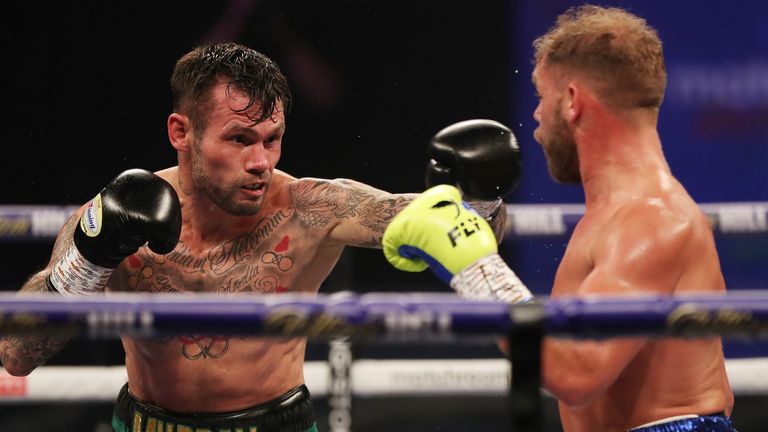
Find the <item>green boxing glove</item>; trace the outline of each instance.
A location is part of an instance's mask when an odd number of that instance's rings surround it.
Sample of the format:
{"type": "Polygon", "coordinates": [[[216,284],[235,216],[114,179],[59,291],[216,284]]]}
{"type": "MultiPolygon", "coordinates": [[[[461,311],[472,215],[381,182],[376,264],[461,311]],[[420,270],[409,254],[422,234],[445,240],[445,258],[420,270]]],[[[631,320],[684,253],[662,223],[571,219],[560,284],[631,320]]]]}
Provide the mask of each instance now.
{"type": "Polygon", "coordinates": [[[459,190],[451,185],[438,185],[427,190],[400,212],[386,228],[383,238],[383,250],[386,258],[396,269],[412,272],[419,272],[429,268],[442,280],[451,286],[462,297],[479,300],[502,300],[513,304],[532,299],[532,295],[498,254],[497,240],[490,225],[471,208],[463,202],[459,190]]]}

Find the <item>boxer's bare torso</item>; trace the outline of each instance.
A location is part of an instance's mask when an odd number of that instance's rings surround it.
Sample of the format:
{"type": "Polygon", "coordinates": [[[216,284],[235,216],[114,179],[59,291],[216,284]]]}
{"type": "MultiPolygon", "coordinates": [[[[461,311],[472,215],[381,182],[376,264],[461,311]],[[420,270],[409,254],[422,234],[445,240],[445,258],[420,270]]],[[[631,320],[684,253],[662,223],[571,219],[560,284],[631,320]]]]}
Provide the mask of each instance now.
{"type": "MultiPolygon", "coordinates": [[[[624,294],[674,294],[688,292],[723,292],[725,288],[709,223],[682,187],[666,170],[662,169],[654,176],[632,178],[631,171],[611,180],[626,187],[594,200],[588,200],[584,217],[575,229],[557,273],[552,293],[552,297],[624,294]]],[[[546,386],[560,393],[560,414],[566,432],[621,431],[647,423],[674,416],[692,414],[704,415],[724,411],[730,413],[733,402],[725,372],[720,339],[659,339],[629,338],[599,342],[549,339],[545,342],[544,361],[546,386]]]]}
{"type": "MultiPolygon", "coordinates": [[[[283,292],[316,293],[338,260],[345,245],[379,247],[385,226],[406,200],[348,180],[297,179],[276,170],[264,204],[256,216],[237,217],[222,213],[200,213],[195,203],[181,194],[183,225],[180,242],[174,251],[164,256],[155,255],[145,247],[125,260],[110,278],[109,290],[156,293],[262,293],[278,295],[283,292]]],[[[246,338],[223,335],[215,337],[188,334],[160,340],[123,339],[131,393],[140,400],[177,412],[220,412],[238,410],[275,398],[304,381],[303,366],[306,339],[246,338]]],[[[157,173],[179,190],[176,168],[157,173]]]]}

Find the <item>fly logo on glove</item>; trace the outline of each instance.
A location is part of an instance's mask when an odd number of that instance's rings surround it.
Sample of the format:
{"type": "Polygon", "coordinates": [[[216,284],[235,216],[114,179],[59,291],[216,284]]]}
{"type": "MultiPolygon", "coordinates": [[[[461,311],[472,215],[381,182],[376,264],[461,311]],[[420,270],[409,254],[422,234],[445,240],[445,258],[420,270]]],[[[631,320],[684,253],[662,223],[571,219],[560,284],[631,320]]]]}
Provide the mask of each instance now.
{"type": "Polygon", "coordinates": [[[385,231],[383,239],[384,256],[398,269],[415,272],[431,267],[438,277],[447,283],[457,273],[478,259],[489,254],[495,253],[497,249],[496,240],[490,225],[470,209],[461,204],[461,195],[457,188],[449,185],[438,185],[424,192],[407,206],[394,218],[385,231]]]}
{"type": "Polygon", "coordinates": [[[476,233],[481,232],[480,218],[476,214],[470,213],[467,217],[467,213],[461,211],[462,207],[467,208],[467,207],[459,204],[455,201],[452,200],[448,201],[443,201],[439,202],[433,206],[433,209],[438,209],[449,206],[454,209],[456,213],[455,218],[460,221],[446,233],[450,241],[452,247],[456,248],[462,237],[469,237],[476,233]],[[464,220],[459,220],[462,216],[466,217],[464,220]]]}
{"type": "Polygon", "coordinates": [[[513,302],[529,299],[531,294],[508,267],[503,262],[498,254],[497,240],[490,225],[470,208],[462,203],[460,191],[455,187],[448,185],[438,185],[427,190],[408,205],[394,218],[385,231],[383,239],[383,251],[388,261],[395,267],[403,271],[418,272],[430,267],[439,278],[450,285],[462,296],[474,299],[497,299],[513,302]]]}

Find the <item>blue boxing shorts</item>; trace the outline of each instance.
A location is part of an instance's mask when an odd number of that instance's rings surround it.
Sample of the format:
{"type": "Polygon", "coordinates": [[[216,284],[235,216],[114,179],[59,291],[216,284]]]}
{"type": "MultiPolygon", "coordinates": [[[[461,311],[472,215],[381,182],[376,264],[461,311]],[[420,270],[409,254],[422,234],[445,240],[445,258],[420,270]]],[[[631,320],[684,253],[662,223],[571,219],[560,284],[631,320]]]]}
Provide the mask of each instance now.
{"type": "Polygon", "coordinates": [[[688,416],[684,418],[676,418],[641,426],[637,428],[633,428],[628,432],[737,432],[733,425],[731,419],[721,412],[714,414],[698,416],[688,416]]]}
{"type": "Polygon", "coordinates": [[[266,403],[242,410],[224,413],[176,413],[139,401],[131,395],[126,384],[119,393],[113,414],[112,427],[115,432],[189,432],[198,431],[221,432],[317,432],[309,391],[306,386],[301,385],[266,403]]]}

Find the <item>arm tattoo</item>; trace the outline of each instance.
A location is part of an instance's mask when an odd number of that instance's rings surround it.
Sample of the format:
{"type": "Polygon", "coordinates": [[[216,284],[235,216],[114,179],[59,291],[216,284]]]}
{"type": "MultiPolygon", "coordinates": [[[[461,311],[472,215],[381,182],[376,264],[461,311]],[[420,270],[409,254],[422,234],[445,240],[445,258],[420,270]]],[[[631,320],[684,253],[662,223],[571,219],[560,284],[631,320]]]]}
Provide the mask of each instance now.
{"type": "MultiPolygon", "coordinates": [[[[49,335],[24,335],[8,334],[0,339],[0,360],[5,367],[23,370],[27,374],[38,366],[44,363],[63,348],[69,339],[69,336],[49,335]]],[[[23,292],[47,292],[48,288],[45,282],[47,272],[43,271],[32,276],[22,289],[23,292]]]]}
{"type": "Polygon", "coordinates": [[[306,179],[292,183],[290,190],[291,196],[301,223],[310,228],[321,228],[333,223],[337,220],[355,218],[359,220],[359,224],[369,230],[372,235],[371,239],[360,246],[380,246],[384,231],[393,218],[413,199],[418,195],[414,194],[390,194],[361,183],[346,179],[331,180],[311,179],[306,179]]]}
{"type": "MultiPolygon", "coordinates": [[[[17,371],[28,373],[57,353],[64,347],[70,337],[65,335],[18,335],[11,334],[3,336],[0,340],[0,360],[7,369],[12,368],[17,371]]],[[[69,246],[72,241],[71,232],[79,220],[79,216],[75,214],[65,223],[58,236],[54,246],[50,263],[54,263],[59,259],[69,246]]],[[[34,275],[25,283],[19,292],[47,292],[46,279],[50,271],[51,264],[49,264],[48,268],[34,275]]]]}
{"type": "Polygon", "coordinates": [[[326,226],[336,219],[348,218],[356,216],[359,207],[369,205],[373,198],[361,191],[343,187],[339,182],[335,182],[323,180],[315,180],[311,181],[299,181],[291,184],[290,193],[301,223],[309,228],[321,228],[326,226]]]}

